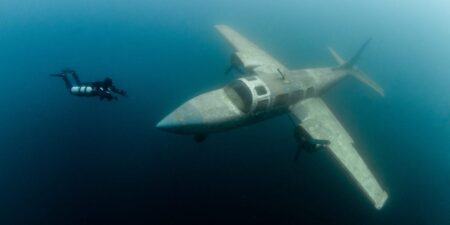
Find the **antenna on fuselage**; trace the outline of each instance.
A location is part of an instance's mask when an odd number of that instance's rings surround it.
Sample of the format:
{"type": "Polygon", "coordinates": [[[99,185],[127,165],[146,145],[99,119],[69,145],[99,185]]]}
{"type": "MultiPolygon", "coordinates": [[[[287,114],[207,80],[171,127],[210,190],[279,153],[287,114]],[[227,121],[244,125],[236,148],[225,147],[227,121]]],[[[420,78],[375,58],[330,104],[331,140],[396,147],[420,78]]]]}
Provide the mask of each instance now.
{"type": "Polygon", "coordinates": [[[285,75],[281,70],[280,68],[277,68],[277,70],[280,75],[283,81],[284,80],[286,79],[285,75]]]}

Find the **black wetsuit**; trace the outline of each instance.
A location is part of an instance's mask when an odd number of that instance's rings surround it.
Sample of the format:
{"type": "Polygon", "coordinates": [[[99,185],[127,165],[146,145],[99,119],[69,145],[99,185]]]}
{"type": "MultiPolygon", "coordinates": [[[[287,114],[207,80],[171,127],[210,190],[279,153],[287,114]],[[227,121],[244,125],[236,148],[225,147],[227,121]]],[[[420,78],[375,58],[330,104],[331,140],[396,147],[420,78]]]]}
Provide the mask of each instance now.
{"type": "Polygon", "coordinates": [[[64,80],[66,87],[72,95],[88,97],[95,97],[99,96],[100,100],[106,99],[110,101],[111,100],[118,100],[118,97],[113,95],[113,93],[123,96],[127,96],[127,93],[123,90],[119,89],[114,86],[111,78],[106,78],[103,81],[87,82],[82,83],[79,78],[76,72],[72,70],[65,70],[58,74],[52,74],[52,76],[60,77],[64,80]],[[66,75],[71,74],[75,83],[74,85],[66,75]]]}

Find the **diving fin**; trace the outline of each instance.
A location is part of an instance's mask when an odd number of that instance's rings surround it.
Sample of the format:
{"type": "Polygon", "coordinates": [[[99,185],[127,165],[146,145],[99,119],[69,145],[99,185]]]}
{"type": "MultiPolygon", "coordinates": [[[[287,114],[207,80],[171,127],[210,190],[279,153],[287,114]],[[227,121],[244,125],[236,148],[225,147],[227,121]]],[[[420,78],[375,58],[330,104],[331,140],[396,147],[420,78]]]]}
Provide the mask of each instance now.
{"type": "Polygon", "coordinates": [[[57,74],[51,74],[48,76],[57,77],[63,77],[67,76],[63,73],[59,73],[57,74]]]}

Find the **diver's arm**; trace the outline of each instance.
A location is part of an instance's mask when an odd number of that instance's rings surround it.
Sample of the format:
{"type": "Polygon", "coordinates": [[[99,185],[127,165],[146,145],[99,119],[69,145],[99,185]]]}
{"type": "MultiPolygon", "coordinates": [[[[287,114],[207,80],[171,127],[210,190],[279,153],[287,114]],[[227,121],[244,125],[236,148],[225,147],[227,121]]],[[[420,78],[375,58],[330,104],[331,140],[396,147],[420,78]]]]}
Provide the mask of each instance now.
{"type": "Polygon", "coordinates": [[[111,86],[111,91],[118,94],[123,96],[126,97],[128,96],[126,91],[124,90],[118,89],[117,87],[113,86],[111,86]]]}
{"type": "Polygon", "coordinates": [[[109,91],[103,90],[99,90],[98,95],[100,98],[100,100],[107,99],[109,101],[114,100],[118,100],[118,98],[117,97],[112,95],[109,91]]]}

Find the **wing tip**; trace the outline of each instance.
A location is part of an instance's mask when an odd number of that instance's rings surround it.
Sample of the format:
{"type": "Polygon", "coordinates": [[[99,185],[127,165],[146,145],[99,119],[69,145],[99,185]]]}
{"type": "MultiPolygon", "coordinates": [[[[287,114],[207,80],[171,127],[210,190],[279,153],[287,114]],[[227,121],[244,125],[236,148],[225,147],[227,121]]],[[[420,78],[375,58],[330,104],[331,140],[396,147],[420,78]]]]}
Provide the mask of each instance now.
{"type": "Polygon", "coordinates": [[[379,97],[383,97],[384,98],[386,94],[385,95],[385,90],[380,86],[377,84],[376,83],[374,87],[372,87],[375,91],[376,92],[381,96],[379,97]]]}
{"type": "Polygon", "coordinates": [[[388,194],[384,191],[383,191],[380,197],[374,201],[375,208],[378,210],[381,210],[385,204],[388,198],[388,194]]]}
{"type": "Polygon", "coordinates": [[[214,27],[215,29],[220,30],[228,28],[228,26],[224,24],[215,24],[214,27]]]}

